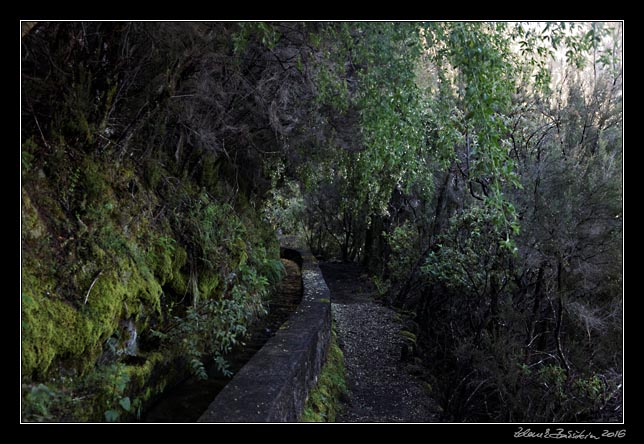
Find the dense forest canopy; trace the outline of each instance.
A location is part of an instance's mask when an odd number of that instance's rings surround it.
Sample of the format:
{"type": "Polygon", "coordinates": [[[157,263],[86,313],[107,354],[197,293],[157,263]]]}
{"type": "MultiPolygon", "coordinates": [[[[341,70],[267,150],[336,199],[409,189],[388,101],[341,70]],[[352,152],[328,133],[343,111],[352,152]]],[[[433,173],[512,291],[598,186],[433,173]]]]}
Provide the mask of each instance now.
{"type": "Polygon", "coordinates": [[[318,257],[363,263],[373,275],[384,301],[414,313],[419,326],[417,353],[447,421],[613,421],[621,419],[622,353],[622,156],[622,23],[344,22],[38,22],[22,36],[22,347],[23,419],[32,420],[124,419],[138,412],[164,388],[159,369],[178,356],[188,356],[186,367],[203,377],[205,359],[213,356],[222,372],[226,370],[225,352],[242,338],[249,322],[264,312],[264,299],[281,276],[277,232],[300,237],[318,257]]]}

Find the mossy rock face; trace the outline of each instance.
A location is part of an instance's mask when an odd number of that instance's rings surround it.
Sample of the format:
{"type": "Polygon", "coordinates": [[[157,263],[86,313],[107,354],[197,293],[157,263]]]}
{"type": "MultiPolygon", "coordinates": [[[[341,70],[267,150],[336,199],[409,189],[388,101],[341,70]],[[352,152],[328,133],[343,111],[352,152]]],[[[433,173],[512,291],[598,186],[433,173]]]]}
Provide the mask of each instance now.
{"type": "Polygon", "coordinates": [[[174,256],[172,260],[172,272],[170,277],[167,282],[172,290],[177,294],[184,295],[188,292],[188,282],[186,278],[186,274],[182,270],[187,262],[187,252],[183,247],[177,246],[174,252],[174,256]]]}
{"type": "Polygon", "coordinates": [[[40,218],[36,209],[33,205],[29,196],[24,190],[21,191],[22,197],[21,217],[22,227],[22,235],[24,240],[37,240],[43,237],[46,232],[46,228],[40,218]]]}
{"type": "MultiPolygon", "coordinates": [[[[183,177],[180,189],[166,186],[167,170],[175,167],[149,159],[143,164],[155,166],[149,171],[142,170],[131,161],[111,158],[109,152],[97,153],[72,147],[61,138],[47,158],[29,154],[26,158],[28,169],[23,175],[21,212],[22,232],[22,381],[26,388],[23,398],[30,412],[29,399],[49,395],[46,389],[34,389],[41,383],[51,388],[52,398],[63,407],[44,416],[50,419],[71,418],[76,421],[103,420],[107,403],[118,410],[118,399],[110,399],[111,388],[101,383],[101,377],[116,377],[112,366],[123,366],[130,379],[121,397],[129,397],[132,411],[122,412],[121,419],[129,418],[164,390],[175,379],[185,377],[189,368],[173,365],[184,350],[176,344],[161,341],[152,330],[161,331],[173,322],[199,294],[199,300],[216,299],[240,285],[236,302],[242,311],[256,307],[274,273],[272,263],[279,258],[279,246],[275,235],[256,208],[240,193],[235,200],[229,195],[218,196],[212,185],[219,180],[214,158],[209,160],[203,180],[209,189],[201,188],[194,178],[183,177]],[[198,205],[204,210],[193,221],[193,232],[182,230],[190,213],[183,210],[198,205]],[[61,393],[94,400],[71,403],[61,393]],[[198,234],[211,241],[202,255],[196,247],[204,244],[198,234]],[[139,343],[132,345],[133,330],[139,343]],[[220,212],[215,215],[208,213],[212,208],[220,212]]],[[[191,337],[197,348],[205,348],[206,339],[191,337]]]]}
{"type": "Polygon", "coordinates": [[[337,338],[334,329],[332,333],[326,362],[322,368],[316,386],[312,388],[310,392],[300,419],[301,422],[335,422],[337,414],[342,410],[342,400],[346,395],[348,391],[345,378],[344,356],[337,342],[337,338]]]}
{"type": "Polygon", "coordinates": [[[41,378],[46,376],[55,360],[64,361],[65,366],[70,366],[75,372],[83,373],[93,366],[102,348],[102,344],[118,329],[121,319],[133,317],[140,322],[142,313],[155,311],[160,313],[160,301],[161,287],[155,280],[140,273],[129,259],[119,260],[119,268],[102,274],[96,278],[96,283],[87,297],[87,302],[79,302],[76,306],[54,294],[54,282],[37,278],[28,270],[23,270],[23,296],[22,303],[23,351],[22,355],[23,375],[41,378]]]}
{"type": "Polygon", "coordinates": [[[57,357],[65,356],[72,361],[76,370],[81,372],[90,368],[97,354],[96,327],[89,318],[84,316],[67,302],[50,298],[46,296],[47,291],[40,287],[38,291],[23,293],[22,304],[22,330],[23,334],[22,349],[22,366],[23,376],[28,375],[43,378],[47,373],[57,357]]]}

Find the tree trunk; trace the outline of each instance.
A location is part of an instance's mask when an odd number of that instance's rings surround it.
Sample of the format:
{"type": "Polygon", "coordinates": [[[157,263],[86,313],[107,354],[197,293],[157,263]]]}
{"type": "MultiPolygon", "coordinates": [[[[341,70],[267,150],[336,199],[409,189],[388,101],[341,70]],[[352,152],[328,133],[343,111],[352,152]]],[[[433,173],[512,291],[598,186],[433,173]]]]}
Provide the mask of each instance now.
{"type": "Polygon", "coordinates": [[[534,299],[531,316],[529,322],[525,348],[525,364],[530,366],[532,346],[531,344],[534,340],[535,328],[542,297],[542,292],[543,280],[546,264],[545,262],[540,265],[538,273],[536,284],[535,283],[534,299]]]}
{"type": "Polygon", "coordinates": [[[570,368],[563,351],[561,340],[561,330],[563,319],[563,309],[564,305],[563,298],[562,280],[563,266],[560,258],[557,265],[557,296],[558,302],[555,328],[554,332],[557,350],[557,354],[568,376],[570,373],[570,368]]]}
{"type": "Polygon", "coordinates": [[[498,308],[499,288],[498,281],[495,275],[490,276],[490,307],[488,324],[488,328],[490,332],[494,333],[497,331],[498,323],[498,308]]]}
{"type": "Polygon", "coordinates": [[[362,265],[369,269],[370,267],[370,259],[372,255],[374,240],[373,232],[374,230],[374,224],[375,222],[372,214],[369,219],[370,219],[369,226],[365,231],[364,252],[362,260],[362,265]]]}

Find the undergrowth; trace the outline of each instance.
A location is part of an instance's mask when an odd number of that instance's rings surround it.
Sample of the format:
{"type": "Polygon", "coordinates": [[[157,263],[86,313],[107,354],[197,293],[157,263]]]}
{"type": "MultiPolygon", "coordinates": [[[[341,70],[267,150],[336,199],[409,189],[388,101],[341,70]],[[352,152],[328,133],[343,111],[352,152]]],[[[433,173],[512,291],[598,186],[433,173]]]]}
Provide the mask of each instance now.
{"type": "Polygon", "coordinates": [[[335,422],[337,415],[341,412],[342,406],[342,399],[347,393],[347,387],[345,377],[344,356],[342,351],[338,345],[335,330],[333,328],[326,361],[321,370],[317,384],[310,392],[300,419],[301,422],[335,422]]]}

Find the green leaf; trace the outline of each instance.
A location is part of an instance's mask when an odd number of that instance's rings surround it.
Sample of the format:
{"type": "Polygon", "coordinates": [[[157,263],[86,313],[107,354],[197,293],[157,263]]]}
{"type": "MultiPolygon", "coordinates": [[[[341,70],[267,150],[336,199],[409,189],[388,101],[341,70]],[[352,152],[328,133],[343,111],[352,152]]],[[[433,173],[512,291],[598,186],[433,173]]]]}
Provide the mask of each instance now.
{"type": "Polygon", "coordinates": [[[119,404],[122,406],[125,411],[130,412],[131,406],[131,402],[129,397],[125,397],[119,400],[119,404]]]}
{"type": "Polygon", "coordinates": [[[107,422],[115,422],[119,420],[120,414],[118,411],[114,410],[109,410],[104,413],[105,418],[107,422]]]}

